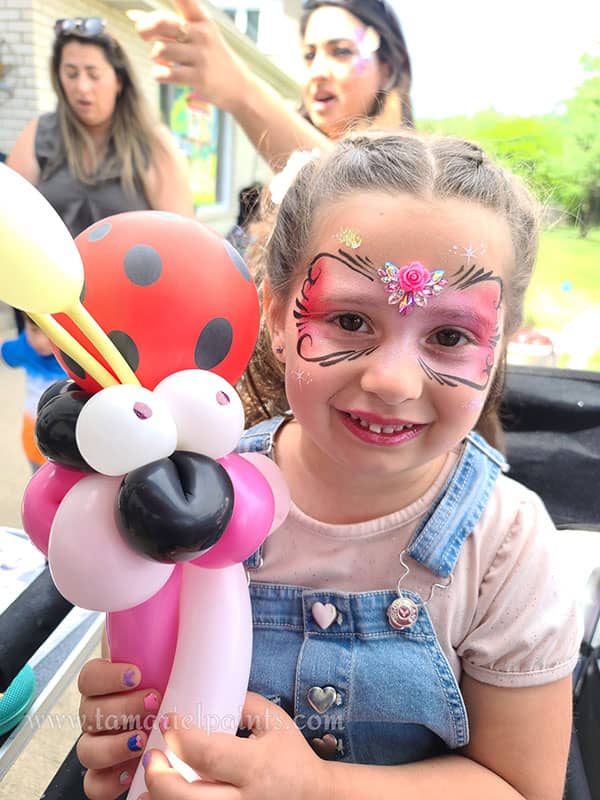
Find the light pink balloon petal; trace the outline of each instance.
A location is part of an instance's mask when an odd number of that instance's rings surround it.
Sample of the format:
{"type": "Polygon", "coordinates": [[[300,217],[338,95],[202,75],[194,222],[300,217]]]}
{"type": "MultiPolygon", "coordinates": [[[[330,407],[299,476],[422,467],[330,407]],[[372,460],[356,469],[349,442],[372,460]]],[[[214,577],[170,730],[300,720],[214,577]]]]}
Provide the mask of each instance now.
{"type": "Polygon", "coordinates": [[[287,517],[290,509],[291,498],[288,486],[281,470],[273,460],[264,454],[258,453],[241,453],[240,456],[247,460],[259,469],[268,482],[274,497],[275,506],[274,519],[269,534],[281,526],[287,517]]]}
{"type": "Polygon", "coordinates": [[[74,604],[87,609],[102,611],[118,611],[132,607],[146,601],[166,583],[173,570],[173,565],[162,564],[140,556],[122,538],[115,521],[115,498],[122,479],[98,475],[90,475],[73,486],[59,506],[51,529],[48,558],[52,577],[58,589],[64,597],[74,604]]]}

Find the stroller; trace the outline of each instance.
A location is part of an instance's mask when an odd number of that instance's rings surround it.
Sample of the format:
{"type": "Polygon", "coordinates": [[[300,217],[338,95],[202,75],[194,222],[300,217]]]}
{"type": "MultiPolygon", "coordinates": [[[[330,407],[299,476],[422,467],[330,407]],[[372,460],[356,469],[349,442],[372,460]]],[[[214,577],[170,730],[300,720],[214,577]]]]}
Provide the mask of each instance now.
{"type": "MultiPolygon", "coordinates": [[[[510,366],[502,409],[510,476],[537,492],[544,501],[562,538],[562,544],[577,564],[584,585],[584,634],[573,682],[574,725],[564,800],[589,800],[600,797],[600,760],[597,755],[597,744],[600,740],[600,492],[597,485],[600,472],[600,374],[551,368],[510,366]]],[[[0,617],[0,691],[4,690],[26,662],[47,667],[48,657],[40,659],[53,636],[68,623],[58,645],[60,665],[67,657],[72,679],[99,639],[104,615],[74,609],[59,596],[51,583],[46,568],[0,617]]],[[[43,795],[44,800],[84,800],[82,777],[84,772],[73,747],[43,795]]],[[[24,722],[11,732],[0,736],[0,779],[9,767],[23,741],[24,722]]],[[[49,683],[56,682],[55,674],[39,689],[42,694],[49,683]]],[[[51,656],[57,666],[56,649],[50,648],[51,656]]]]}

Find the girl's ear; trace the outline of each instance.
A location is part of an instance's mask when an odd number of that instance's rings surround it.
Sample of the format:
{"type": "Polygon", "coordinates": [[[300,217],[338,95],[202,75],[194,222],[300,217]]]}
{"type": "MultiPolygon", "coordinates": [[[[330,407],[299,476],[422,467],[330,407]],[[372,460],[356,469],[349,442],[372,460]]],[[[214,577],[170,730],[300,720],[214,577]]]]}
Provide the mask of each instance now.
{"type": "Polygon", "coordinates": [[[279,303],[275,302],[271,293],[269,283],[265,277],[262,286],[263,310],[264,316],[271,340],[273,352],[276,358],[283,363],[285,362],[283,313],[279,303]]]}

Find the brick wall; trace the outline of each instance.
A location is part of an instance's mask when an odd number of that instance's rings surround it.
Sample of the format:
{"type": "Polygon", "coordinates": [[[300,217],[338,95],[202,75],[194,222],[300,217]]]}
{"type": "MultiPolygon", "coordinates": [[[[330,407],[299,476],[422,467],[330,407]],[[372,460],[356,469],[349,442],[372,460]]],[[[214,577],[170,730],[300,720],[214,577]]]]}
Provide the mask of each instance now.
{"type": "Polygon", "coordinates": [[[150,77],[149,46],[138,37],[132,24],[123,11],[113,8],[103,2],[93,2],[54,0],[0,0],[0,58],[12,68],[4,81],[0,80],[0,151],[7,153],[21,130],[28,121],[43,112],[53,110],[55,106],[55,98],[50,82],[48,66],[53,39],[53,24],[56,19],[67,17],[86,16],[103,16],[107,21],[109,29],[125,48],[133,64],[136,75],[143,91],[158,114],[158,84],[150,77]]]}

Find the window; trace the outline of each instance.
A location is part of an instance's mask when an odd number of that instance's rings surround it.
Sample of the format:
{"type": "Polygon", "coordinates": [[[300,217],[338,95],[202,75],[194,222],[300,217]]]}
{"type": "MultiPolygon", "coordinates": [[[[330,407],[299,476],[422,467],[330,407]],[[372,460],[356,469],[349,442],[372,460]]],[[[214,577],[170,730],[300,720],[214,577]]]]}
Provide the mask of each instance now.
{"type": "Polygon", "coordinates": [[[196,207],[216,205],[225,202],[224,190],[225,128],[224,114],[221,110],[203,100],[198,94],[188,87],[164,85],[161,89],[161,110],[163,118],[173,134],[179,146],[189,160],[194,203],[196,207]]]}

